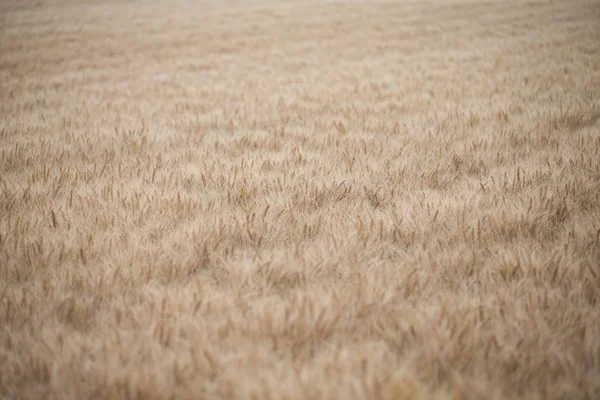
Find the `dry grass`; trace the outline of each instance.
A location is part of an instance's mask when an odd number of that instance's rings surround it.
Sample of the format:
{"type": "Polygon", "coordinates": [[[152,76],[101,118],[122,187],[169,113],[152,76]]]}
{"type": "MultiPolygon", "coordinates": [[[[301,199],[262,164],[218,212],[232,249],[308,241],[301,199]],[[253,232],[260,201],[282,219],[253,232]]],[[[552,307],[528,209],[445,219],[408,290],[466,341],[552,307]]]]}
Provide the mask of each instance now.
{"type": "Polygon", "coordinates": [[[58,399],[177,398],[210,399],[600,399],[600,7],[597,1],[477,1],[292,3],[228,2],[77,2],[56,1],[0,3],[0,399],[58,399]]]}

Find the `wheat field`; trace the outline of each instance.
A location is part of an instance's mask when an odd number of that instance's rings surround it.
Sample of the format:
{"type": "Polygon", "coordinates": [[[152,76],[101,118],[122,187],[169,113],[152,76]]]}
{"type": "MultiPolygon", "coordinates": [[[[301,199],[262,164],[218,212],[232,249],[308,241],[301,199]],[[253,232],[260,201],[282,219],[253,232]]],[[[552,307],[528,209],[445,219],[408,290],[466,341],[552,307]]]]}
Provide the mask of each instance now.
{"type": "Polygon", "coordinates": [[[1,1],[0,6],[0,399],[454,399],[600,399],[600,4],[596,1],[495,1],[459,0],[407,1],[128,1],[1,1]]]}

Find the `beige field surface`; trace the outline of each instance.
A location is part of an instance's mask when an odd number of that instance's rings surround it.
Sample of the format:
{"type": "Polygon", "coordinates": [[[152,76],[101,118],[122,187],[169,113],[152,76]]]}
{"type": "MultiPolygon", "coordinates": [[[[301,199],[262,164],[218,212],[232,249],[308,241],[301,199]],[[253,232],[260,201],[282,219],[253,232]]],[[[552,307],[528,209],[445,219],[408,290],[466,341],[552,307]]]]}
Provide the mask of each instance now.
{"type": "Polygon", "coordinates": [[[261,2],[1,1],[0,6],[0,399],[600,399],[600,5],[597,1],[261,2]]]}

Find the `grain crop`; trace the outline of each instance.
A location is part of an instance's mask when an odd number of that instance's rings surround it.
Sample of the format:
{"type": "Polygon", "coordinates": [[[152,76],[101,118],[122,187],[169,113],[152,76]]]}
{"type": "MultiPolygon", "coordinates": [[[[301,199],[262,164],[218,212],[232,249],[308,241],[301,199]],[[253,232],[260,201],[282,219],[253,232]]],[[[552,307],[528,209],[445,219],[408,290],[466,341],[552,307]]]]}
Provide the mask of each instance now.
{"type": "Polygon", "coordinates": [[[0,4],[0,399],[384,399],[600,399],[600,3],[595,0],[560,0],[301,1],[297,0],[189,1],[3,0],[0,4]]]}

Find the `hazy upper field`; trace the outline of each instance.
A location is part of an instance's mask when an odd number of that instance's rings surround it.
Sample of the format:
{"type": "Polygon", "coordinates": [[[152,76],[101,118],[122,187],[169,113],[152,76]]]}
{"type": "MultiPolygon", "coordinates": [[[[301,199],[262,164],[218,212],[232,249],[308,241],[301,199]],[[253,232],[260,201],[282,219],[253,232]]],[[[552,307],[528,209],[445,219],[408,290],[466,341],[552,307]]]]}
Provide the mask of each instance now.
{"type": "Polygon", "coordinates": [[[525,399],[600,399],[600,3],[596,1],[399,1],[395,2],[211,1],[0,1],[0,399],[525,399]]]}

